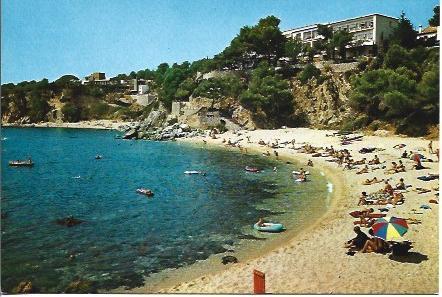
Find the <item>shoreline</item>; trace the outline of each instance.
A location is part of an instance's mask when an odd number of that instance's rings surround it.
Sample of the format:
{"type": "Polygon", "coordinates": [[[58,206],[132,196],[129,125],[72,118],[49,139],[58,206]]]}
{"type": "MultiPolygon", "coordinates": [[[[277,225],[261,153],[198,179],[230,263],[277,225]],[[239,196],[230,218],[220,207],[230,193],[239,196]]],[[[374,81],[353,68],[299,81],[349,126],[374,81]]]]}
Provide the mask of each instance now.
{"type": "Polygon", "coordinates": [[[5,123],[1,123],[1,127],[31,128],[62,128],[83,129],[89,129],[112,130],[119,130],[121,126],[130,125],[135,122],[128,121],[128,122],[113,120],[89,120],[91,121],[69,122],[49,122],[26,124],[5,123]]]}
{"type": "MultiPolygon", "coordinates": [[[[429,169],[420,171],[410,170],[411,161],[404,161],[408,172],[386,176],[382,169],[357,176],[354,170],[344,171],[334,163],[328,163],[322,158],[316,158],[284,148],[278,150],[279,156],[303,162],[312,158],[316,167],[327,171],[326,178],[336,180],[332,203],[324,216],[306,230],[288,239],[278,247],[255,258],[236,264],[230,264],[220,271],[214,271],[190,280],[191,275],[185,280],[172,285],[173,281],[168,281],[170,287],[159,290],[160,293],[242,293],[248,294],[253,293],[252,270],[257,269],[266,273],[266,292],[271,293],[303,293],[342,294],[355,293],[378,294],[423,293],[430,294],[438,292],[438,204],[430,204],[433,209],[420,213],[413,210],[434,197],[434,190],[430,193],[420,195],[412,191],[405,194],[406,202],[392,209],[387,214],[405,218],[414,217],[422,221],[420,225],[409,225],[409,231],[404,238],[413,241],[412,256],[416,258],[401,262],[390,259],[388,255],[370,253],[366,254],[358,253],[354,256],[347,256],[343,243],[354,236],[352,219],[347,213],[365,207],[356,205],[361,191],[373,192],[382,188],[382,184],[367,186],[360,185],[362,180],[376,176],[380,178],[392,178],[391,184],[397,184],[399,177],[404,177],[406,183],[418,187],[433,188],[438,185],[438,180],[427,183],[416,180],[416,176],[438,172],[438,162],[428,163],[429,169]],[[400,270],[400,277],[384,282],[390,277],[392,268],[400,270]],[[360,279],[368,278],[376,286],[368,286],[360,279]]],[[[271,149],[257,145],[258,138],[267,142],[279,138],[281,142],[296,138],[296,143],[304,142],[323,147],[332,145],[337,149],[346,148],[350,150],[354,159],[358,160],[364,157],[371,159],[374,154],[361,154],[357,151],[364,146],[374,146],[383,149],[376,154],[388,165],[393,160],[397,160],[401,151],[391,148],[397,143],[407,143],[406,149],[417,151],[428,156],[426,149],[427,140],[394,136],[364,136],[364,140],[347,146],[341,146],[337,137],[325,137],[331,131],[302,128],[244,131],[241,137],[229,132],[219,135],[219,140],[203,137],[181,140],[186,142],[199,143],[204,139],[208,144],[222,146],[221,139],[240,139],[247,135],[251,137],[253,144],[241,143],[243,147],[260,153],[271,149]]],[[[155,293],[142,287],[126,292],[135,293],[155,293]]],[[[438,142],[433,148],[439,147],[438,142]]],[[[367,233],[368,229],[362,228],[367,233]]]]}

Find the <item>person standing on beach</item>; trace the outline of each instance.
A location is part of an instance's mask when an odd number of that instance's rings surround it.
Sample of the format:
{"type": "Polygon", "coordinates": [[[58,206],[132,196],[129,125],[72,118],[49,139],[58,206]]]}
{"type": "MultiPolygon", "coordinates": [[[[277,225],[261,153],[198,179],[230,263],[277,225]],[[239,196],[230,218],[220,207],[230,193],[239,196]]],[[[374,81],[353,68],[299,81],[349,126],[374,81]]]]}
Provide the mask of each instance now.
{"type": "Polygon", "coordinates": [[[431,155],[433,152],[432,144],[432,140],[431,140],[428,145],[428,150],[431,155]]]}

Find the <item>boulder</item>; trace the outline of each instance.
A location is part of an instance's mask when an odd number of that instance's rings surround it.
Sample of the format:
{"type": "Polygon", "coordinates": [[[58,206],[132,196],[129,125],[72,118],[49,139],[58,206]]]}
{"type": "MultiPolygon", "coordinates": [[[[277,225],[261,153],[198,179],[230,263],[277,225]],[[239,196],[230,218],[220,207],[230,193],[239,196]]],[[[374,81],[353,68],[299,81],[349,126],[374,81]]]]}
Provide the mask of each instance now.
{"type": "Polygon", "coordinates": [[[191,130],[190,126],[186,124],[180,124],[179,127],[182,131],[186,132],[190,132],[191,130]]]}
{"type": "Polygon", "coordinates": [[[19,283],[19,284],[13,291],[13,293],[20,294],[24,294],[35,293],[36,291],[31,281],[23,281],[19,283]]]}
{"type": "Polygon", "coordinates": [[[226,256],[222,257],[222,264],[227,265],[225,264],[232,263],[238,263],[238,259],[236,257],[232,256],[228,255],[230,256],[226,256]]]}
{"type": "Polygon", "coordinates": [[[165,120],[167,115],[165,111],[159,110],[152,110],[149,114],[144,123],[148,129],[150,128],[159,127],[162,125],[165,120]]]}
{"type": "Polygon", "coordinates": [[[130,129],[123,137],[123,139],[131,139],[137,136],[137,130],[135,129],[130,129]]]}

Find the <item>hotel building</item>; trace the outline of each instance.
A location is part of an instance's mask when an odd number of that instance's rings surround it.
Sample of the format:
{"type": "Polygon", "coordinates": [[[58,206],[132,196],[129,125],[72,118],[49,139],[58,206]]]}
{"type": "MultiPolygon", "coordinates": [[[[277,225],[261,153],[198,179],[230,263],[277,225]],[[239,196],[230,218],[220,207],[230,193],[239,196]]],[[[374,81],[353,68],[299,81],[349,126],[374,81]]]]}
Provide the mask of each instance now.
{"type": "MultiPolygon", "coordinates": [[[[397,18],[387,16],[379,14],[369,14],[371,15],[362,16],[324,24],[330,26],[334,32],[341,30],[349,32],[353,35],[353,40],[347,47],[347,58],[363,55],[374,55],[376,52],[379,45],[382,45],[383,41],[391,36],[393,29],[397,26],[398,22],[397,18]]],[[[314,43],[323,37],[317,33],[318,24],[314,24],[284,31],[282,34],[288,38],[292,38],[300,40],[303,43],[313,46],[314,43]]]]}

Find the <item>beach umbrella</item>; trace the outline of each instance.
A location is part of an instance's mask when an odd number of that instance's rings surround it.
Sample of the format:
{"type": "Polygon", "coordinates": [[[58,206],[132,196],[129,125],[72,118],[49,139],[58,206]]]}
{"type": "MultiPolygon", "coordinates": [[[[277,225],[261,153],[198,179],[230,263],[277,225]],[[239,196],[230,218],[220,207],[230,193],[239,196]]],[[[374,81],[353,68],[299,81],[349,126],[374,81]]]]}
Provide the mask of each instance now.
{"type": "Polygon", "coordinates": [[[393,217],[386,217],[384,218],[380,218],[376,220],[372,227],[375,236],[382,239],[388,241],[396,239],[400,239],[408,230],[408,226],[406,220],[401,218],[393,217]]]}

